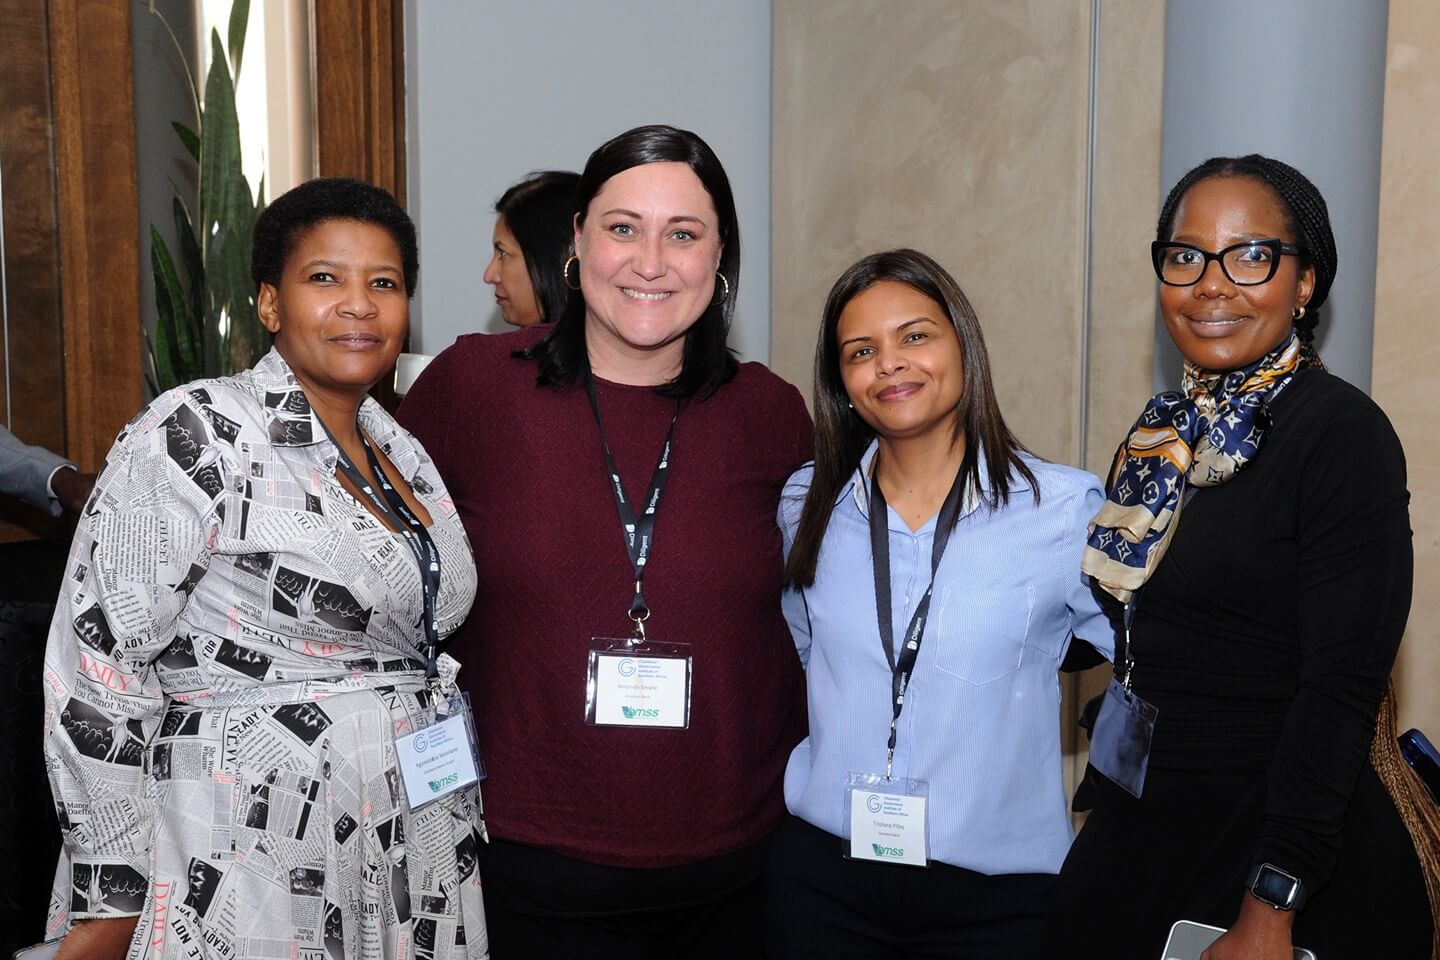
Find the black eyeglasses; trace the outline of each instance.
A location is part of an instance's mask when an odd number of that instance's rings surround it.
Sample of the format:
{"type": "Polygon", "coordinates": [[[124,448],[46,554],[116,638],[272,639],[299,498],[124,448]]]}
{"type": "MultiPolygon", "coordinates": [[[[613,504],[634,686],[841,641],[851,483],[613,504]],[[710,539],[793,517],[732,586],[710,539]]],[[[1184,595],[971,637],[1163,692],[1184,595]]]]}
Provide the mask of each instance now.
{"type": "Polygon", "coordinates": [[[1275,274],[1282,255],[1300,256],[1305,254],[1304,249],[1276,239],[1246,241],[1231,245],[1217,252],[1211,252],[1190,244],[1157,241],[1151,244],[1153,266],[1161,283],[1173,286],[1188,286],[1197,283],[1203,276],[1211,261],[1218,261],[1225,276],[1233,283],[1240,286],[1258,285],[1269,281],[1275,274]]]}

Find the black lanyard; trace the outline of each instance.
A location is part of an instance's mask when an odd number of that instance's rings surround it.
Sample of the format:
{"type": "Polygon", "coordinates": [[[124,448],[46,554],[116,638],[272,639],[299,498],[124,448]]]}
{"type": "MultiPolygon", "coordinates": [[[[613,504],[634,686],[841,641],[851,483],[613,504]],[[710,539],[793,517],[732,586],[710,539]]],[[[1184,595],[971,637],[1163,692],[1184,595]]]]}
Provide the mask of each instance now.
{"type": "Polygon", "coordinates": [[[903,709],[906,691],[916,663],[926,624],[934,587],[934,579],[947,546],[964,487],[963,476],[957,475],[937,517],[932,547],[931,581],[916,608],[906,632],[905,644],[897,659],[894,643],[890,578],[888,531],[888,507],[880,486],[877,469],[872,473],[869,523],[871,540],[877,620],[883,647],[892,672],[893,713],[887,745],[886,779],[891,778],[899,717],[903,709]]]}
{"type": "Polygon", "coordinates": [[[642,642],[645,638],[643,624],[650,612],[642,591],[642,580],[653,545],[655,519],[660,499],[668,479],[669,464],[681,402],[676,400],[675,411],[666,439],[646,493],[643,512],[637,517],[632,503],[627,496],[605,432],[593,376],[587,372],[584,379],[586,392],[599,429],[602,448],[627,551],[635,578],[635,594],[630,606],[628,615],[635,625],[637,635],[642,642]]]}
{"type": "Polygon", "coordinates": [[[422,620],[425,638],[426,677],[431,680],[438,676],[437,660],[439,643],[436,607],[441,578],[441,564],[438,550],[428,530],[405,502],[403,497],[390,483],[364,431],[357,422],[357,432],[366,451],[368,462],[383,492],[378,494],[368,480],[359,471],[331,433],[329,437],[336,447],[339,468],[382,517],[398,528],[415,558],[420,571],[424,609],[422,620]]]}

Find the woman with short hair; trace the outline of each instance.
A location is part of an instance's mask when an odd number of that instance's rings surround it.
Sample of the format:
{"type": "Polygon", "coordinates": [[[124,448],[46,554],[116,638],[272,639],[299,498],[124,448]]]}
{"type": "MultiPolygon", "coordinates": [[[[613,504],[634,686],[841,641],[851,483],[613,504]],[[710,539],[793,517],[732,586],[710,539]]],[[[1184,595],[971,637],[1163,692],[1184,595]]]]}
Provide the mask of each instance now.
{"type": "Polygon", "coordinates": [[[273,349],[248,371],[181,385],[153,401],[120,433],[80,522],[46,651],[46,752],[64,840],[48,929],[64,933],[60,960],[271,956],[456,960],[489,956],[475,850],[483,835],[475,776],[439,770],[429,785],[407,773],[405,746],[456,729],[455,664],[439,647],[469,612],[476,581],[470,548],[448,493],[424,449],[366,393],[391,371],[405,339],[418,270],[414,225],[388,192],[358,180],[311,180],[273,200],[255,224],[252,263],[260,321],[273,333],[273,349]]]}

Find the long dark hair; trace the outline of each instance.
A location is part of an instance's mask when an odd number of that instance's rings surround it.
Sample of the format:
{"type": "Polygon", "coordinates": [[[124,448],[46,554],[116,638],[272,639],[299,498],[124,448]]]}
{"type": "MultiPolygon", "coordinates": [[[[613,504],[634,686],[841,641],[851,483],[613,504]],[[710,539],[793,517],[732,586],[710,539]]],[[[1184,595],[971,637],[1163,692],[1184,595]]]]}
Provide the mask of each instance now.
{"type": "Polygon", "coordinates": [[[580,175],[571,171],[551,171],[533,172],[506,190],[495,204],[495,211],[504,221],[520,248],[540,311],[542,322],[553,322],[562,315],[567,296],[563,278],[563,266],[571,251],[573,232],[572,218],[580,175]]]}
{"type": "Polygon", "coordinates": [[[1005,424],[995,396],[986,349],[977,316],[960,286],[935,260],[913,249],[899,249],[868,255],[846,270],[833,286],[824,305],[814,362],[815,465],[813,477],[804,503],[798,530],[786,564],[785,579],[788,586],[805,587],[813,585],[819,552],[837,497],[856,470],[876,432],[851,408],[840,370],[841,360],[837,331],[841,313],[855,297],[882,280],[905,284],[941,305],[959,340],[963,366],[963,387],[955,424],[956,436],[963,434],[967,440],[959,474],[964,480],[967,495],[981,497],[990,510],[1009,502],[1012,471],[1027,480],[1037,505],[1041,496],[1037,480],[1019,454],[1025,450],[1005,424]],[[980,454],[983,450],[986,476],[981,478],[980,454]]]}
{"type": "MultiPolygon", "coordinates": [[[[576,225],[583,225],[591,202],[607,180],[632,167],[659,162],[681,162],[690,167],[710,195],[719,219],[719,237],[722,247],[719,270],[728,283],[729,293],[719,302],[712,302],[685,335],[682,369],[674,379],[655,388],[663,396],[705,399],[736,374],[738,365],[728,346],[728,335],[739,285],[740,235],[733,194],[722,164],[706,142],[694,133],[662,124],[633,128],[604,143],[590,155],[580,179],[575,202],[576,225]]],[[[590,368],[585,341],[586,304],[582,293],[572,290],[558,321],[540,342],[514,355],[539,362],[538,385],[561,388],[573,386],[579,376],[590,368]]]]}
{"type": "Polygon", "coordinates": [[[1198,183],[1212,179],[1230,177],[1252,179],[1268,186],[1279,198],[1288,217],[1287,228],[1303,251],[1300,260],[1301,269],[1315,267],[1315,282],[1305,315],[1294,324],[1306,350],[1313,359],[1315,332],[1320,320],[1320,308],[1326,300],[1337,271],[1338,254],[1325,200],[1316,186],[1297,169],[1281,161],[1260,154],[1251,154],[1240,157],[1214,157],[1192,169],[1179,180],[1167,196],[1157,222],[1156,240],[1164,243],[1173,239],[1174,219],[1185,194],[1198,183]]]}

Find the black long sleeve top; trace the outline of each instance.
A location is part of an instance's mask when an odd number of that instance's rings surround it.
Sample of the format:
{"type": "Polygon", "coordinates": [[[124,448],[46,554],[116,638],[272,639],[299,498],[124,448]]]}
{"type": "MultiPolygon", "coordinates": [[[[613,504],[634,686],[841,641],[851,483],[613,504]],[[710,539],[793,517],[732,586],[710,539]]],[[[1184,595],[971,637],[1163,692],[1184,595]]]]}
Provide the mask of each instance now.
{"type": "Polygon", "coordinates": [[[1347,807],[1368,754],[1377,710],[1405,628],[1411,596],[1413,560],[1403,448],[1383,412],[1361,391],[1322,370],[1305,369],[1274,402],[1269,439],[1253,460],[1223,486],[1201,489],[1185,509],[1171,546],[1140,598],[1133,627],[1136,690],[1159,709],[1150,769],[1252,771],[1266,779],[1265,811],[1253,862],[1270,862],[1298,876],[1312,894],[1328,880],[1339,851],[1347,807]]]}

